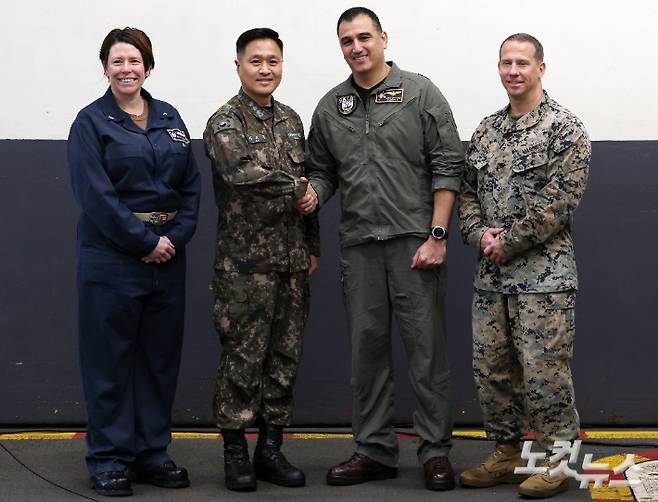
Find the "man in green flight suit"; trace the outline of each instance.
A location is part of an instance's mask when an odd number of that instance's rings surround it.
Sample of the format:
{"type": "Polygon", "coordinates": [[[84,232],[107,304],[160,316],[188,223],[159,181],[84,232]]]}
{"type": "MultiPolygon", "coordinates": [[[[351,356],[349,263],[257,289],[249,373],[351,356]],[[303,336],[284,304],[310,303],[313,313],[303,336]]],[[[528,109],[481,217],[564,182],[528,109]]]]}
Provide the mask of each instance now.
{"type": "Polygon", "coordinates": [[[300,201],[300,208],[311,214],[340,188],[342,208],[340,228],[341,270],[352,349],[353,429],[357,450],[349,460],[328,470],[327,483],[338,486],[396,477],[399,450],[392,423],[394,408],[390,327],[392,314],[396,317],[408,358],[410,378],[418,403],[413,422],[420,439],[417,456],[424,469],[426,488],[446,491],[454,487],[454,477],[448,457],[452,427],[450,387],[443,304],[446,281],[446,243],[448,227],[463,168],[463,150],[448,103],[434,84],[428,78],[402,70],[384,59],[388,39],[374,11],[357,6],[342,13],[336,27],[343,56],[351,70],[351,77],[328,92],[320,101],[314,113],[308,140],[308,171],[312,192],[300,201]]]}
{"type": "Polygon", "coordinates": [[[215,295],[214,320],[223,348],[217,378],[214,405],[215,415],[224,439],[226,487],[233,490],[254,490],[257,477],[286,487],[305,485],[305,473],[289,463],[281,451],[283,427],[291,424],[293,408],[293,387],[301,357],[304,328],[309,308],[309,274],[315,271],[319,254],[319,230],[316,216],[303,216],[295,203],[308,191],[304,162],[304,131],[300,118],[291,108],[273,99],[272,94],[281,82],[283,44],[276,32],[265,27],[245,31],[238,39],[236,67],[242,85],[239,93],[210,117],[204,135],[207,152],[212,162],[214,187],[218,210],[217,239],[213,288],[215,295]],[[253,465],[249,461],[244,429],[254,423],[260,427],[253,465]]]}

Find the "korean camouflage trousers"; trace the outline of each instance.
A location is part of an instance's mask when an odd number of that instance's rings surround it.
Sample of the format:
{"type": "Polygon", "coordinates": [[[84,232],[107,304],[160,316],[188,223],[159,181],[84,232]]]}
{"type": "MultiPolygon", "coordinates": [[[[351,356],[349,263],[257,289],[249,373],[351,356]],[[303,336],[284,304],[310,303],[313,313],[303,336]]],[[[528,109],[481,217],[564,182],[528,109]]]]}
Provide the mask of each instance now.
{"type": "Polygon", "coordinates": [[[274,272],[248,274],[224,271],[217,273],[214,282],[215,299],[213,318],[223,348],[217,375],[213,407],[218,426],[222,429],[241,429],[249,426],[259,419],[268,424],[285,426],[290,425],[293,411],[293,388],[302,353],[304,328],[309,308],[309,287],[308,270],[292,273],[274,272]]]}
{"type": "Polygon", "coordinates": [[[472,308],[473,338],[473,365],[476,384],[488,439],[499,441],[515,441],[531,430],[536,433],[536,440],[543,449],[550,450],[555,440],[575,440],[579,433],[579,419],[576,407],[570,365],[572,360],[575,329],[575,291],[543,293],[505,294],[475,289],[472,308]]]}

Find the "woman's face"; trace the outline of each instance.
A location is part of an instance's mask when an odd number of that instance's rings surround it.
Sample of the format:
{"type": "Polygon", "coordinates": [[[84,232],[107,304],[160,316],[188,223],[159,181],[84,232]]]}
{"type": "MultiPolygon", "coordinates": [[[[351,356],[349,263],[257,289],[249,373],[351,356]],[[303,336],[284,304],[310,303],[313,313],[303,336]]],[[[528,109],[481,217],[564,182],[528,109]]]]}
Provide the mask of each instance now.
{"type": "Polygon", "coordinates": [[[140,92],[141,88],[146,77],[145,69],[141,52],[134,46],[130,44],[122,42],[117,42],[110,49],[106,65],[104,69],[105,73],[109,80],[112,91],[116,97],[131,98],[140,92]]]}

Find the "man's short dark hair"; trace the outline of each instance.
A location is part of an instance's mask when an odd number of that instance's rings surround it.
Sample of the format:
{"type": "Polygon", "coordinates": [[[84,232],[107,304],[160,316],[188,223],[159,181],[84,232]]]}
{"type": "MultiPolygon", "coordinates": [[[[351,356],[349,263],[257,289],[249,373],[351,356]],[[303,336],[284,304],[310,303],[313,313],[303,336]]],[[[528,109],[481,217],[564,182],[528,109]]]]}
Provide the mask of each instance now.
{"type": "Polygon", "coordinates": [[[382,26],[378,17],[373,11],[367,8],[363,7],[353,7],[343,12],[340,16],[337,23],[337,33],[338,35],[340,24],[343,22],[348,22],[352,20],[359,15],[367,15],[372,21],[375,27],[380,34],[383,31],[382,26]]]}
{"type": "Polygon", "coordinates": [[[544,53],[542,44],[533,36],[529,34],[525,33],[516,33],[506,38],[502,43],[499,49],[499,61],[502,53],[502,48],[505,43],[509,41],[526,42],[531,43],[535,49],[535,53],[534,57],[539,63],[543,62],[544,58],[544,53]]]}
{"type": "Polygon", "coordinates": [[[251,41],[261,39],[272,39],[278,46],[283,54],[283,43],[277,32],[269,28],[253,28],[242,33],[238,38],[236,42],[236,53],[239,57],[243,53],[246,47],[251,41]]]}

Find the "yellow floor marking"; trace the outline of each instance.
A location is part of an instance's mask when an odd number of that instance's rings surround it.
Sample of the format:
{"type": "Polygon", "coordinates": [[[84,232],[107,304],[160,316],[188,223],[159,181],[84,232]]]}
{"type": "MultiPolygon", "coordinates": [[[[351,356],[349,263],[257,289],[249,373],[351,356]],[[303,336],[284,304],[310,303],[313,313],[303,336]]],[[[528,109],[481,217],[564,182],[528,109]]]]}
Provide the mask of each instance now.
{"type": "MultiPolygon", "coordinates": [[[[598,501],[603,500],[626,501],[634,501],[635,498],[630,487],[614,487],[604,486],[600,488],[593,488],[593,483],[589,486],[589,490],[592,500],[598,501]]],[[[595,460],[594,463],[608,464],[608,469],[612,471],[625,460],[626,455],[624,454],[605,457],[595,460]]],[[[636,454],[634,460],[635,463],[639,463],[650,459],[637,455],[636,454]]]]}
{"type": "Polygon", "coordinates": [[[190,432],[173,432],[171,436],[175,439],[218,439],[221,435],[218,433],[212,433],[190,432]]]}
{"type": "Polygon", "coordinates": [[[658,431],[586,431],[586,438],[593,439],[628,439],[645,438],[654,439],[658,438],[658,431]]]}
{"type": "Polygon", "coordinates": [[[24,432],[22,433],[18,433],[0,434],[0,440],[39,440],[43,439],[54,440],[59,440],[72,439],[79,433],[75,432],[58,433],[52,432],[24,432]]]}
{"type": "MultiPolygon", "coordinates": [[[[74,439],[82,433],[80,432],[43,432],[35,431],[33,432],[7,433],[0,433],[0,440],[59,440],[74,439]]],[[[654,431],[616,431],[585,431],[585,439],[658,439],[658,430],[654,431]]],[[[352,439],[352,433],[315,433],[293,432],[288,434],[291,438],[296,439],[310,440],[319,439],[352,439]]],[[[220,438],[220,434],[215,432],[173,432],[172,435],[174,439],[216,439],[220,438]]],[[[457,430],[453,432],[456,438],[486,438],[485,432],[480,430],[457,430]]]]}
{"type": "Polygon", "coordinates": [[[482,438],[486,438],[486,433],[483,431],[453,431],[453,435],[459,437],[465,437],[482,438]]]}
{"type": "Polygon", "coordinates": [[[334,434],[322,433],[291,433],[291,437],[295,439],[350,439],[353,437],[351,433],[338,433],[334,434]]]}

